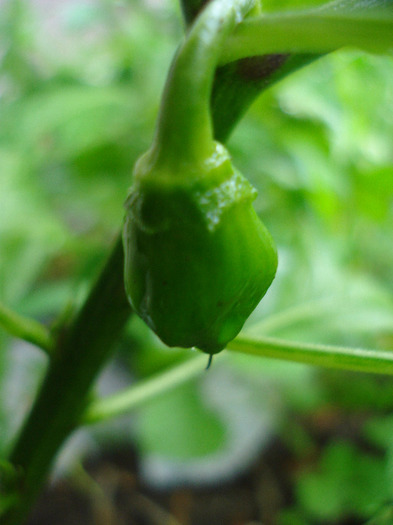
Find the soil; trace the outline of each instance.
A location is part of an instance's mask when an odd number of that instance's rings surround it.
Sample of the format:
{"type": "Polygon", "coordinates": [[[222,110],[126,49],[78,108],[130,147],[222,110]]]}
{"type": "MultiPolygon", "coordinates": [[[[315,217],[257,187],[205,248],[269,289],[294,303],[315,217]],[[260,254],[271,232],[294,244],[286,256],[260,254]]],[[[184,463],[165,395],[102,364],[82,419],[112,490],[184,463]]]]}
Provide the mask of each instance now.
{"type": "MultiPolygon", "coordinates": [[[[156,491],[143,484],[138,475],[138,456],[132,448],[105,452],[86,461],[81,475],[68,480],[59,481],[45,491],[27,525],[197,525],[277,525],[279,510],[294,504],[293,488],[290,481],[295,470],[301,467],[298,462],[280,440],[276,438],[261,454],[248,471],[232,481],[215,486],[201,488],[179,486],[175,489],[156,491]]],[[[322,525],[359,525],[363,522],[351,517],[333,524],[329,522],[322,525]]]]}

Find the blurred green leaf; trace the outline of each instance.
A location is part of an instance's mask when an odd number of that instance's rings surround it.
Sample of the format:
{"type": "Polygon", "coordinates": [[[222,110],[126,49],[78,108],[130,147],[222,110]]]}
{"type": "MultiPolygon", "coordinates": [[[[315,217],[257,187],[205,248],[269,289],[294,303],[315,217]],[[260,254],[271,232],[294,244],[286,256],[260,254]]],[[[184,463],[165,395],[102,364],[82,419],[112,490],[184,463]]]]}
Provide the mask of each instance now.
{"type": "Polygon", "coordinates": [[[225,445],[226,435],[225,427],[220,418],[203,404],[193,384],[183,385],[153,401],[139,414],[137,437],[141,450],[144,454],[160,456],[183,461],[207,456],[218,452],[225,445]]]}
{"type": "Polygon", "coordinates": [[[347,516],[354,516],[365,518],[373,514],[385,500],[387,496],[386,485],[386,480],[383,461],[357,450],[356,447],[344,442],[337,442],[330,445],[324,449],[319,469],[315,472],[303,472],[297,481],[297,491],[300,503],[311,518],[322,520],[335,520],[347,516]]]}

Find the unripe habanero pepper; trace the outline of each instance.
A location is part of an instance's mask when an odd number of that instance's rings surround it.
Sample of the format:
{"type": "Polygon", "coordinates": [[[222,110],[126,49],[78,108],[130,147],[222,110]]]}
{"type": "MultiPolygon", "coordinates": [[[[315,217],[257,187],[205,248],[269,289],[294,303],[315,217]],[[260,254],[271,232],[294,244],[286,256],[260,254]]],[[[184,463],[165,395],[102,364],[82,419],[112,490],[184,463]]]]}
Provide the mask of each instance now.
{"type": "MultiPolygon", "coordinates": [[[[277,268],[277,255],[272,238],[258,217],[252,205],[257,190],[233,167],[229,154],[223,145],[214,141],[209,106],[212,79],[220,46],[225,36],[235,23],[237,13],[226,0],[215,0],[205,8],[176,57],[167,82],[154,142],[149,151],[138,160],[134,172],[134,181],[127,200],[123,235],[125,254],[125,286],[130,302],[137,313],[168,346],[196,347],[210,354],[220,352],[238,333],[271,284],[277,268]]],[[[250,2],[238,0],[237,5],[250,6],[250,2]]]]}

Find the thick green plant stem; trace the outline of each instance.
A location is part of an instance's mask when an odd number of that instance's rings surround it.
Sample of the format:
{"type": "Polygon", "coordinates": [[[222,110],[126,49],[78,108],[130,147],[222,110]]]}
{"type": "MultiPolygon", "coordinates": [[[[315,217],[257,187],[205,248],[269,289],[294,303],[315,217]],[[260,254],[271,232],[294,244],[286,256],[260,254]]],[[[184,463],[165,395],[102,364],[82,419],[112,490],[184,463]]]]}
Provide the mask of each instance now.
{"type": "Polygon", "coordinates": [[[21,316],[0,303],[0,325],[10,334],[31,343],[45,351],[49,356],[53,350],[54,342],[49,330],[44,326],[35,320],[21,316]]]}
{"type": "Polygon", "coordinates": [[[20,474],[20,488],[17,505],[1,518],[2,525],[19,525],[23,521],[47,477],[50,467],[57,452],[64,441],[78,424],[79,417],[86,404],[88,395],[94,380],[104,364],[112,354],[114,344],[130,315],[131,310],[125,296],[123,281],[123,252],[121,239],[118,239],[114,249],[100,276],[75,320],[59,342],[47,372],[39,394],[16,442],[9,459],[20,474]]]}

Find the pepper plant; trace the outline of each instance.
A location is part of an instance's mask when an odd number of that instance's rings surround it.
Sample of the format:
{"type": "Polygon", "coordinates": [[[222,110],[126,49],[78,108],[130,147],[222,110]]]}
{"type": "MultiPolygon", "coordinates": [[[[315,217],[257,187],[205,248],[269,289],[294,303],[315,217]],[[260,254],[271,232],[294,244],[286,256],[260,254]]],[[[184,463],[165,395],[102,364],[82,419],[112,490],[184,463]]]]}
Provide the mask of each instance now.
{"type": "Polygon", "coordinates": [[[104,266],[79,309],[63,315],[49,327],[19,314],[0,303],[0,322],[6,331],[39,347],[47,354],[48,366],[33,403],[7,456],[1,462],[1,522],[7,525],[23,523],[48,477],[53,461],[67,438],[82,425],[105,420],[129,411],[143,402],[204,372],[207,361],[205,355],[191,355],[185,361],[112,397],[97,399],[91,394],[94,383],[103,366],[113,357],[115,346],[131,316],[138,314],[167,345],[198,348],[211,356],[223,350],[253,355],[255,359],[269,357],[333,368],[393,375],[393,357],[390,351],[321,345],[240,333],[242,327],[273,281],[277,266],[277,254],[273,240],[253,207],[257,189],[233,166],[230,153],[224,144],[252,102],[268,87],[302,67],[337,49],[349,46],[371,53],[389,53],[393,46],[393,3],[389,0],[344,0],[322,3],[319,7],[265,13],[257,0],[212,0],[208,3],[198,0],[182,0],[181,5],[187,29],[170,67],[161,103],[152,145],[135,165],[130,192],[126,198],[124,224],[104,266]]]}

